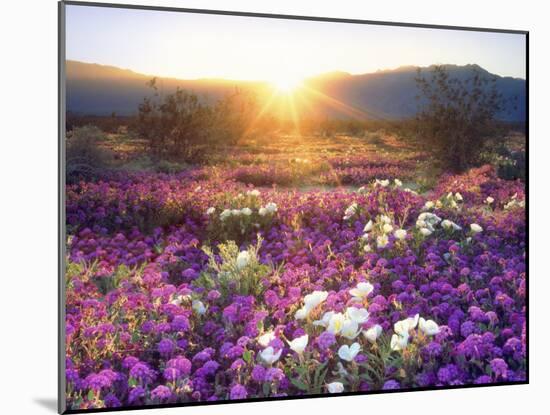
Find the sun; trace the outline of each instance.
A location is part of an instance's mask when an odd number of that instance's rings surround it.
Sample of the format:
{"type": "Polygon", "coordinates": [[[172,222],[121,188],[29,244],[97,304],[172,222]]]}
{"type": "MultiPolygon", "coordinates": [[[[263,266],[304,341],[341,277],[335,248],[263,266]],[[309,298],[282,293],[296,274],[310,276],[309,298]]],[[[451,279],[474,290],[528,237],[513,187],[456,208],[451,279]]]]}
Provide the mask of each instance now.
{"type": "Polygon", "coordinates": [[[277,92],[283,94],[291,94],[302,85],[302,80],[297,78],[291,77],[281,77],[277,79],[274,79],[271,83],[277,92]]]}

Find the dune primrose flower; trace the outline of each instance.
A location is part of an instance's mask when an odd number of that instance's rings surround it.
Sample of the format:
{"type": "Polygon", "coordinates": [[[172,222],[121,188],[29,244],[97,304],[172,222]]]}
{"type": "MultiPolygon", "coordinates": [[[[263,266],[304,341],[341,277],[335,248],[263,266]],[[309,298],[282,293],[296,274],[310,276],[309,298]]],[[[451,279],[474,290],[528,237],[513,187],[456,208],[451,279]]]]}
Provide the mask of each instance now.
{"type": "Polygon", "coordinates": [[[338,352],[338,356],[343,360],[350,362],[352,362],[355,358],[359,352],[361,348],[359,344],[360,343],[354,343],[350,346],[346,345],[342,345],[339,349],[338,352]]]}

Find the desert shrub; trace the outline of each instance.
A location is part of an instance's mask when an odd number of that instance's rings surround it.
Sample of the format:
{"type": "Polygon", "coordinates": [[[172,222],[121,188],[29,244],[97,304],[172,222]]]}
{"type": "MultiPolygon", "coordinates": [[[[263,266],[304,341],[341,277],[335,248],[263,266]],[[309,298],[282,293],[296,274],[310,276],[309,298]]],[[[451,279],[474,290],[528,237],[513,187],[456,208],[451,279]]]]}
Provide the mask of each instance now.
{"type": "Polygon", "coordinates": [[[208,288],[217,288],[225,298],[230,298],[231,294],[248,295],[260,296],[265,289],[261,281],[265,278],[273,271],[270,266],[260,263],[258,253],[263,239],[259,238],[255,246],[251,245],[246,250],[240,251],[238,245],[233,241],[229,241],[225,243],[218,245],[219,259],[209,247],[203,247],[203,250],[207,255],[209,259],[208,264],[208,272],[202,274],[196,284],[204,286],[208,288]]]}
{"type": "Polygon", "coordinates": [[[207,231],[210,240],[223,241],[233,240],[239,244],[243,243],[258,232],[264,230],[269,229],[275,218],[278,209],[277,205],[271,202],[264,205],[263,206],[259,197],[259,192],[252,190],[232,198],[228,197],[224,200],[220,200],[220,205],[211,207],[207,212],[209,219],[207,231]]]}
{"type": "Polygon", "coordinates": [[[497,132],[497,124],[495,117],[503,107],[503,98],[497,91],[494,79],[474,68],[470,76],[464,80],[450,77],[444,66],[434,66],[429,76],[422,76],[420,69],[416,81],[424,103],[424,107],[417,117],[417,128],[423,142],[445,166],[455,171],[462,171],[472,166],[480,164],[479,156],[488,143],[490,138],[497,132]]]}
{"type": "Polygon", "coordinates": [[[497,171],[498,177],[507,180],[514,180],[519,179],[525,182],[526,166],[526,156],[525,152],[519,151],[511,152],[506,156],[501,159],[497,164],[497,171]]]}
{"type": "Polygon", "coordinates": [[[219,100],[213,108],[211,115],[212,115],[210,133],[208,138],[211,143],[229,144],[233,145],[246,136],[250,136],[254,134],[253,123],[259,111],[258,103],[254,95],[240,90],[236,90],[232,93],[219,100]]]}
{"type": "Polygon", "coordinates": [[[526,155],[524,149],[512,149],[505,140],[496,141],[487,151],[481,153],[480,158],[484,164],[488,164],[493,165],[499,178],[506,180],[515,180],[519,179],[523,181],[525,180],[526,168],[526,155]]]}
{"type": "Polygon", "coordinates": [[[322,137],[326,137],[330,138],[335,136],[337,129],[336,122],[333,120],[331,120],[327,117],[319,122],[318,126],[319,125],[318,129],[319,133],[322,137]]]}
{"type": "Polygon", "coordinates": [[[176,162],[164,159],[157,160],[147,155],[141,155],[138,157],[134,158],[128,162],[122,165],[122,169],[126,171],[143,172],[153,172],[171,174],[179,173],[187,169],[190,166],[184,162],[176,162]]]}
{"type": "Polygon", "coordinates": [[[138,113],[137,129],[142,138],[148,141],[151,152],[156,156],[167,156],[189,158],[188,151],[194,143],[203,142],[209,131],[205,127],[209,125],[210,110],[200,102],[197,95],[178,88],[173,94],[169,94],[161,98],[157,92],[155,78],[149,84],[155,91],[155,97],[146,97],[139,106],[138,113]]]}
{"type": "Polygon", "coordinates": [[[114,112],[109,115],[85,115],[74,113],[70,111],[67,111],[66,118],[66,128],[68,132],[76,128],[91,125],[95,125],[103,131],[107,133],[125,133],[127,126],[134,122],[134,116],[124,116],[118,115],[114,112]]]}
{"type": "Polygon", "coordinates": [[[134,158],[125,164],[123,165],[123,169],[127,171],[153,171],[155,163],[153,159],[147,155],[141,155],[138,157],[134,158]]]}
{"type": "Polygon", "coordinates": [[[67,182],[70,183],[82,179],[90,179],[100,173],[108,164],[112,157],[111,151],[101,147],[101,142],[105,140],[105,135],[99,128],[89,125],[90,126],[78,127],[67,134],[66,143],[66,168],[67,182]]]}
{"type": "Polygon", "coordinates": [[[160,160],[156,166],[156,171],[162,173],[166,173],[171,174],[180,172],[184,170],[189,166],[185,163],[172,162],[167,160],[160,160]]]}
{"type": "Polygon", "coordinates": [[[365,140],[371,144],[374,145],[378,146],[382,146],[385,144],[383,138],[383,133],[379,131],[371,132],[369,131],[365,131],[364,136],[365,140]]]}
{"type": "Polygon", "coordinates": [[[154,97],[146,97],[138,108],[138,115],[135,128],[139,136],[147,141],[150,151],[156,158],[200,162],[205,161],[208,157],[207,153],[220,144],[224,145],[237,143],[241,138],[250,133],[249,129],[258,111],[257,103],[254,96],[245,92],[237,90],[221,99],[213,105],[208,105],[195,94],[178,88],[174,93],[161,96],[157,93],[155,78],[148,84],[155,90],[154,97]]]}

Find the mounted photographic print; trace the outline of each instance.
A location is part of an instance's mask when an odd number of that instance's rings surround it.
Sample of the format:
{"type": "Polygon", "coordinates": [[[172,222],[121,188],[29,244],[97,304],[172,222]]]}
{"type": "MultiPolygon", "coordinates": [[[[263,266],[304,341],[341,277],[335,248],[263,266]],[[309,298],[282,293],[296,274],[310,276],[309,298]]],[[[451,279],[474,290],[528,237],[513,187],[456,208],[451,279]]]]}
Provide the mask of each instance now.
{"type": "Polygon", "coordinates": [[[60,207],[59,412],[77,412],[316,397],[528,383],[527,183],[528,179],[528,32],[516,31],[92,3],[61,2],[60,11],[60,207]]]}

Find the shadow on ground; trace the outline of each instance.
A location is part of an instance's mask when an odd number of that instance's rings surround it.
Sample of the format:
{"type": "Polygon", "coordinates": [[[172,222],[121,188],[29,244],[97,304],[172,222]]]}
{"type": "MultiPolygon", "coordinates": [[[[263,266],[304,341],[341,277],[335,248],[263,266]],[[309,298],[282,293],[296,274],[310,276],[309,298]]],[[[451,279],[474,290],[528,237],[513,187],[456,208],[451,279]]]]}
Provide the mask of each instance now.
{"type": "Polygon", "coordinates": [[[56,413],[57,411],[57,400],[52,398],[36,398],[35,397],[34,402],[46,409],[47,409],[52,412],[56,413]]]}

